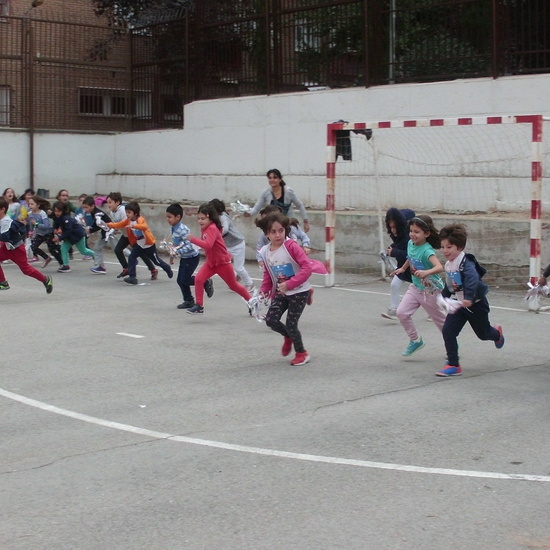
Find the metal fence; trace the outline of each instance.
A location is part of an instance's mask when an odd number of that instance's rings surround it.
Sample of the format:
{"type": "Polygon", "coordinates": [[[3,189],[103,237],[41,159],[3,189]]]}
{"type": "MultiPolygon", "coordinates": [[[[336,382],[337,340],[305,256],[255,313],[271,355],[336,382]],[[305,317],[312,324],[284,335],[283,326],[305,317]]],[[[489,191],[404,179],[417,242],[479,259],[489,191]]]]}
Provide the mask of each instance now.
{"type": "Polygon", "coordinates": [[[192,11],[180,11],[174,19],[129,27],[64,21],[43,17],[1,17],[0,22],[0,126],[36,129],[104,131],[124,131],[183,126],[183,105],[192,100],[376,85],[550,72],[550,5],[546,0],[196,0],[192,11]]]}

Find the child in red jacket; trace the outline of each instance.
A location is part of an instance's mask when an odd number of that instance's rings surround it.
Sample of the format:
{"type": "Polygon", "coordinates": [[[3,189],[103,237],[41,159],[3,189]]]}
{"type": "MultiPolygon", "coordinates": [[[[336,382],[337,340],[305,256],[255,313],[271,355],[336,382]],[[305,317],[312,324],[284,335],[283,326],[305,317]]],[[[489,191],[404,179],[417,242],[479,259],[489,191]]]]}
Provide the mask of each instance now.
{"type": "Polygon", "coordinates": [[[213,290],[212,283],[207,283],[215,273],[219,275],[232,291],[236,292],[248,302],[251,297],[247,289],[237,282],[231,261],[231,255],[228,251],[221,233],[222,225],[216,209],[209,203],[204,203],[199,207],[197,217],[201,232],[201,239],[190,234],[186,237],[191,243],[205,250],[206,260],[195,277],[195,305],[186,311],[190,314],[202,314],[204,310],[204,291],[206,290],[208,296],[212,296],[213,290]]]}

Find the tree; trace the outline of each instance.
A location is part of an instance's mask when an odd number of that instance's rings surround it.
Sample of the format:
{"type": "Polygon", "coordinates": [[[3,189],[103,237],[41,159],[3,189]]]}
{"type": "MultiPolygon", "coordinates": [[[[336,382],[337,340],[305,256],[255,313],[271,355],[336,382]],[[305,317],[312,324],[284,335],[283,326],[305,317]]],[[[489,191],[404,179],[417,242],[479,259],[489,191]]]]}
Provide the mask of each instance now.
{"type": "Polygon", "coordinates": [[[106,16],[113,26],[116,22],[123,21],[131,26],[142,22],[143,18],[148,19],[152,16],[160,16],[166,13],[166,10],[174,11],[182,8],[190,8],[194,4],[193,0],[91,0],[95,7],[95,12],[98,17],[106,16]]]}

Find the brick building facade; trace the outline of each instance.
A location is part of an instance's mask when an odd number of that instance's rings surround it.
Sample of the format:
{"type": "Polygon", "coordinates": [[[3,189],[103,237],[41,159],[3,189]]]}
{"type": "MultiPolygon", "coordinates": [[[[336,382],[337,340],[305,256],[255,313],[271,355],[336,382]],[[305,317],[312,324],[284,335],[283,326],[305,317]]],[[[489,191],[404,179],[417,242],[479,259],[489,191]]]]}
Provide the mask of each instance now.
{"type": "Polygon", "coordinates": [[[155,69],[148,66],[140,71],[132,71],[130,55],[131,48],[149,61],[151,36],[147,33],[131,35],[126,27],[115,28],[108,26],[106,20],[95,16],[93,2],[82,0],[46,0],[41,4],[27,0],[0,0],[0,127],[96,131],[126,131],[148,127],[155,111],[158,116],[159,108],[153,108],[153,101],[170,106],[160,114],[171,126],[181,124],[182,104],[171,105],[169,101],[162,102],[162,93],[151,77],[155,69]]]}

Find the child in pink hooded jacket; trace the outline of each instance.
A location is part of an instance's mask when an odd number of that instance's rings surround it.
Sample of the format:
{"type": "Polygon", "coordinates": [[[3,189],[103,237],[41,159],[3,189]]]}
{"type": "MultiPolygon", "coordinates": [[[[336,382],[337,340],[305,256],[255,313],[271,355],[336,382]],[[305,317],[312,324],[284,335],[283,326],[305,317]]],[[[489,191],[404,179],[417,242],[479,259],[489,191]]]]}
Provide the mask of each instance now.
{"type": "Polygon", "coordinates": [[[288,237],[290,229],[290,220],[280,212],[275,212],[256,222],[271,242],[264,246],[259,252],[265,267],[260,294],[270,296],[271,304],[266,316],[266,324],[273,330],[284,336],[284,342],[281,352],[283,356],[288,356],[294,346],[296,354],[290,365],[297,366],[304,365],[310,361],[310,356],[304,346],[301,334],[298,328],[298,323],[309,298],[311,286],[309,280],[312,273],[326,273],[326,269],[321,262],[308,258],[301,246],[292,239],[288,237]],[[286,324],[281,321],[282,315],[287,311],[286,324]]]}

